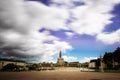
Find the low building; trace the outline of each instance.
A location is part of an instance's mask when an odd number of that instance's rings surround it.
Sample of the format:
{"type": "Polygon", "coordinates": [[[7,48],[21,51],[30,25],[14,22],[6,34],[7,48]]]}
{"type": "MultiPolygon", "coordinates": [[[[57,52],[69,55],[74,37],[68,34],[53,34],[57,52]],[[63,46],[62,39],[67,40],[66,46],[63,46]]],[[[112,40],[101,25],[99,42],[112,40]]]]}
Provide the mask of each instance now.
{"type": "Polygon", "coordinates": [[[96,62],[90,62],[88,66],[90,68],[95,68],[96,66],[96,62]]]}
{"type": "Polygon", "coordinates": [[[103,68],[103,70],[106,66],[104,62],[100,61],[100,58],[92,60],[89,62],[89,63],[88,67],[94,69],[99,69],[103,68]]]}
{"type": "Polygon", "coordinates": [[[10,64],[14,64],[20,66],[26,66],[28,64],[24,61],[19,60],[7,59],[0,59],[0,69],[2,69],[5,65],[10,64]]]}
{"type": "Polygon", "coordinates": [[[92,61],[91,59],[88,65],[89,68],[96,68],[96,65],[97,59],[93,59],[92,61]]]}

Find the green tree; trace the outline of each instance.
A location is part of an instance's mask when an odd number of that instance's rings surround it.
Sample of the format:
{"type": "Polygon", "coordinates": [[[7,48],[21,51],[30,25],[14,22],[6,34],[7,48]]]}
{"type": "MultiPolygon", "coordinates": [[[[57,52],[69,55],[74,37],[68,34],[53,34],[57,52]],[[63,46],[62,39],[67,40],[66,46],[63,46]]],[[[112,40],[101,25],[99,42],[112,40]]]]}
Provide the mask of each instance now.
{"type": "Polygon", "coordinates": [[[114,60],[113,53],[111,52],[107,53],[107,51],[103,57],[103,60],[106,65],[107,65],[107,69],[113,69],[113,58],[114,60]]]}
{"type": "Polygon", "coordinates": [[[40,66],[38,65],[40,64],[31,64],[26,66],[29,68],[27,69],[32,70],[38,70],[40,66]]]}
{"type": "Polygon", "coordinates": [[[120,69],[120,47],[119,47],[113,52],[114,54],[114,61],[115,69],[120,69]]]}
{"type": "Polygon", "coordinates": [[[12,63],[8,64],[4,66],[3,66],[2,70],[5,71],[19,71],[19,66],[16,65],[12,63]]]}
{"type": "Polygon", "coordinates": [[[119,47],[113,52],[106,52],[104,55],[103,60],[106,65],[107,65],[107,69],[111,69],[109,70],[114,69],[120,69],[120,48],[119,47]]]}
{"type": "Polygon", "coordinates": [[[69,67],[79,67],[79,64],[81,63],[77,62],[70,62],[69,65],[69,67]]]}

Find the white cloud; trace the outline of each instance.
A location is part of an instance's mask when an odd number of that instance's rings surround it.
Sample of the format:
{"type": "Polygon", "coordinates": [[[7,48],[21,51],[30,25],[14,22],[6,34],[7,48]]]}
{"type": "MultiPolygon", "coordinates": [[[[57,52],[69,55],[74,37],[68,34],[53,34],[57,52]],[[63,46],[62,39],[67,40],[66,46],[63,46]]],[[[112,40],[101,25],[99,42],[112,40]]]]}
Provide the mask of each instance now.
{"type": "MultiPolygon", "coordinates": [[[[53,2],[63,4],[62,6],[68,5],[66,6],[69,7],[73,6],[73,2],[76,1],[83,2],[86,4],[82,5],[72,8],[68,9],[72,15],[72,16],[74,19],[69,25],[69,29],[70,29],[77,33],[83,35],[81,34],[93,35],[97,35],[97,38],[100,40],[109,44],[114,44],[115,42],[119,42],[119,34],[116,38],[112,39],[111,38],[108,42],[102,39],[104,38],[100,36],[106,34],[104,31],[103,33],[103,31],[108,24],[112,23],[111,18],[112,18],[116,15],[109,13],[114,9],[115,5],[116,5],[120,3],[120,0],[110,0],[112,1],[99,0],[95,1],[97,0],[53,0],[53,2]],[[101,34],[102,33],[104,34],[101,34]]],[[[110,33],[103,37],[107,37],[106,40],[108,37],[106,36],[112,36],[113,33],[110,33]]],[[[71,36],[74,34],[68,33],[66,31],[66,35],[71,36]]],[[[115,32],[114,32],[114,33],[118,34],[115,32]]]]}
{"type": "Polygon", "coordinates": [[[81,63],[88,62],[93,59],[97,59],[97,57],[85,57],[81,59],[80,60],[79,62],[81,63]]]}
{"type": "Polygon", "coordinates": [[[69,15],[67,10],[63,8],[59,9],[58,7],[50,7],[46,6],[41,3],[35,1],[31,1],[17,0],[18,1],[14,0],[5,1],[7,0],[2,1],[2,0],[0,2],[0,19],[2,24],[7,24],[4,26],[5,25],[1,25],[1,27],[2,29],[9,28],[13,27],[15,29],[22,32],[24,31],[25,32],[24,30],[27,30],[28,28],[32,29],[37,30],[43,27],[49,29],[56,30],[63,29],[67,29],[67,27],[65,27],[66,18],[67,20],[69,16],[69,15]]]}
{"type": "MultiPolygon", "coordinates": [[[[75,7],[74,2],[83,2],[83,0],[51,0],[54,3],[54,6],[58,6],[57,4],[60,4],[59,7],[70,8],[70,7],[75,7]],[[58,3],[56,4],[56,3],[58,3]]],[[[52,6],[53,6],[53,3],[52,6]]]]}
{"type": "Polygon", "coordinates": [[[37,60],[39,58],[38,62],[39,61],[53,61],[53,56],[57,54],[61,50],[65,52],[67,51],[65,50],[72,49],[72,46],[66,42],[60,41],[59,40],[59,39],[55,37],[45,33],[33,32],[32,33],[27,35],[23,35],[12,32],[10,33],[8,34],[10,35],[3,34],[5,35],[0,35],[2,40],[4,43],[4,44],[0,46],[0,48],[12,47],[13,48],[12,51],[9,52],[13,52],[13,51],[16,53],[10,53],[12,54],[8,53],[4,55],[11,55],[16,57],[16,55],[22,55],[17,57],[21,57],[24,56],[29,58],[30,56],[30,58],[34,57],[32,58],[36,57],[37,60]],[[50,44],[48,43],[43,43],[47,41],[51,41],[54,42],[50,44]],[[15,48],[18,47],[17,49],[15,48]]]}
{"type": "Polygon", "coordinates": [[[89,0],[84,0],[85,4],[86,5],[79,6],[75,8],[72,10],[70,11],[74,14],[73,15],[76,19],[75,21],[71,23],[71,29],[76,32],[80,34],[82,34],[95,35],[100,33],[104,30],[105,26],[111,23],[112,21],[110,19],[115,16],[111,14],[110,11],[112,11],[114,7],[117,3],[120,3],[120,1],[116,2],[117,1],[113,1],[97,0],[98,1],[93,0],[87,1],[89,0]]]}
{"type": "Polygon", "coordinates": [[[120,43],[120,29],[117,30],[117,31],[110,33],[99,33],[101,34],[97,35],[97,39],[105,43],[105,44],[109,44],[120,43]]]}
{"type": "MultiPolygon", "coordinates": [[[[54,55],[56,55],[61,50],[65,52],[67,51],[65,50],[72,49],[72,46],[66,42],[60,41],[59,40],[59,39],[55,37],[50,35],[51,34],[46,33],[32,32],[30,34],[26,35],[19,34],[12,32],[10,32],[9,35],[6,35],[6,33],[0,35],[2,40],[4,43],[5,44],[1,45],[1,48],[9,47],[13,47],[12,51],[11,52],[13,51],[16,52],[9,55],[14,55],[14,56],[19,55],[25,56],[28,57],[32,57],[30,58],[34,57],[39,58],[39,61],[52,61],[54,55]],[[48,43],[43,43],[47,41],[52,41],[54,42],[50,44],[48,43]],[[18,49],[15,48],[18,47],[18,49]]],[[[8,55],[10,54],[8,53],[4,55],[8,55]]],[[[20,57],[22,56],[18,56],[20,57]]]]}
{"type": "Polygon", "coordinates": [[[65,34],[69,37],[71,37],[75,35],[73,32],[65,32],[65,34]]]}
{"type": "Polygon", "coordinates": [[[39,32],[39,29],[44,28],[55,30],[63,29],[67,29],[64,25],[65,19],[69,18],[68,17],[68,14],[66,10],[62,9],[59,9],[55,7],[48,7],[40,3],[32,1],[16,0],[7,0],[9,1],[4,0],[0,0],[0,46],[1,44],[0,49],[4,50],[2,51],[5,51],[0,54],[3,55],[10,57],[13,56],[13,57],[22,58],[26,58],[37,59],[38,61],[52,61],[54,55],[58,53],[59,50],[61,50],[65,51],[69,49],[72,49],[72,46],[66,42],[58,40],[60,39],[54,36],[50,35],[49,31],[39,32]],[[51,41],[51,44],[45,42],[50,41],[51,41]],[[2,53],[6,53],[7,54],[2,54],[2,53]],[[39,57],[39,60],[38,59],[39,57]]]}
{"type": "Polygon", "coordinates": [[[64,61],[71,62],[78,61],[78,58],[73,56],[64,56],[63,55],[64,61]]]}
{"type": "Polygon", "coordinates": [[[74,0],[52,0],[52,2],[64,4],[69,4],[74,0]]]}
{"type": "Polygon", "coordinates": [[[63,8],[59,9],[58,7],[51,7],[53,6],[49,7],[44,5],[40,3],[33,1],[27,1],[27,4],[28,12],[31,13],[30,16],[32,15],[32,20],[36,20],[37,24],[38,22],[40,26],[48,29],[56,30],[63,29],[67,29],[67,27],[65,25],[66,19],[68,19],[69,15],[67,10],[63,8]]]}

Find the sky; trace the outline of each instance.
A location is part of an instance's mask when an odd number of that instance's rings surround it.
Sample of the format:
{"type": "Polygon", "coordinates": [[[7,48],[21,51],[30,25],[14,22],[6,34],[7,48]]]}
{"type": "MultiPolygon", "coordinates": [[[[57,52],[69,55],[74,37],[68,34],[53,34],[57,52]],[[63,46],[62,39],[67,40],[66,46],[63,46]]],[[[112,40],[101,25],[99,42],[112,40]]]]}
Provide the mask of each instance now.
{"type": "Polygon", "coordinates": [[[120,0],[108,0],[110,1],[104,0],[0,0],[0,58],[4,58],[17,59],[24,60],[30,62],[56,62],[58,57],[59,52],[62,51],[62,56],[64,60],[69,62],[78,61],[82,63],[85,62],[98,58],[100,55],[104,55],[105,52],[110,52],[114,51],[117,47],[120,47],[120,0]]]}

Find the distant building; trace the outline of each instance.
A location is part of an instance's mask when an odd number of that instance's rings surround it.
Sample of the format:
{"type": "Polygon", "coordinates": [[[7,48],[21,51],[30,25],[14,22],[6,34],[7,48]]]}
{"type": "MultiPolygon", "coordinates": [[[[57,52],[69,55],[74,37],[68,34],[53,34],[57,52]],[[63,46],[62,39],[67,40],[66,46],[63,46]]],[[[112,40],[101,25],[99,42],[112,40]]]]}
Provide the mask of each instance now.
{"type": "Polygon", "coordinates": [[[64,59],[62,58],[62,54],[60,50],[59,57],[57,63],[58,66],[64,66],[64,59]]]}
{"type": "Polygon", "coordinates": [[[2,69],[5,65],[10,64],[14,64],[20,66],[26,66],[28,64],[24,61],[17,60],[7,59],[0,59],[0,69],[2,69]]]}
{"type": "Polygon", "coordinates": [[[90,68],[99,69],[103,68],[103,70],[106,66],[104,62],[100,61],[100,58],[97,59],[91,60],[90,61],[88,67],[90,68]]]}
{"type": "Polygon", "coordinates": [[[95,65],[96,62],[90,62],[88,66],[90,68],[95,68],[96,67],[96,63],[95,65]]]}
{"type": "Polygon", "coordinates": [[[88,65],[89,68],[96,68],[96,65],[97,59],[93,59],[92,61],[91,59],[88,65]]]}

